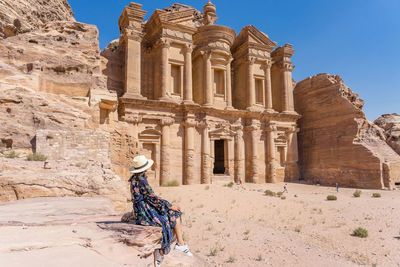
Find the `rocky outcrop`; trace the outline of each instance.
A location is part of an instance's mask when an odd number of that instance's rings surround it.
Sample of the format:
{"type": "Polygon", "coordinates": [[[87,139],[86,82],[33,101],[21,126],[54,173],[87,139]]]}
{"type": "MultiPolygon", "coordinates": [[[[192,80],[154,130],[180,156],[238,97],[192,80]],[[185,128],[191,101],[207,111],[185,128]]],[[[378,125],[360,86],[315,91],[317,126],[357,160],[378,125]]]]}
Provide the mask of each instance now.
{"type": "Polygon", "coordinates": [[[326,74],[319,74],[297,83],[294,91],[296,111],[303,116],[299,121],[300,131],[298,136],[299,140],[299,158],[302,177],[306,180],[328,185],[333,185],[337,183],[342,186],[369,188],[377,188],[392,187],[396,181],[400,180],[400,156],[390,147],[386,143],[383,130],[367,120],[362,110],[364,102],[344,84],[340,77],[326,74]]]}
{"type": "Polygon", "coordinates": [[[385,114],[381,116],[381,117],[374,121],[374,123],[383,129],[386,139],[387,143],[400,155],[400,115],[394,113],[392,114],[385,114]]]}
{"type": "Polygon", "coordinates": [[[0,1],[0,39],[31,31],[40,27],[49,22],[56,21],[75,21],[72,10],[67,0],[15,0],[11,1],[0,1]]]}
{"type": "Polygon", "coordinates": [[[100,162],[92,160],[81,161],[73,160],[48,160],[50,169],[44,169],[44,162],[29,162],[22,158],[16,158],[12,159],[0,158],[0,201],[9,201],[29,198],[67,196],[82,196],[87,197],[102,196],[111,199],[117,210],[125,210],[127,207],[129,193],[127,184],[120,179],[113,171],[110,164],[106,165],[100,162]]]}
{"type": "MultiPolygon", "coordinates": [[[[0,234],[2,238],[0,245],[0,266],[28,266],[33,267],[52,266],[153,266],[153,251],[160,246],[162,229],[157,227],[147,227],[119,222],[121,215],[115,212],[111,201],[103,198],[49,197],[45,198],[27,199],[5,203],[0,203],[0,234]]],[[[175,250],[166,256],[163,266],[208,266],[208,264],[198,257],[188,257],[175,250]]]]}

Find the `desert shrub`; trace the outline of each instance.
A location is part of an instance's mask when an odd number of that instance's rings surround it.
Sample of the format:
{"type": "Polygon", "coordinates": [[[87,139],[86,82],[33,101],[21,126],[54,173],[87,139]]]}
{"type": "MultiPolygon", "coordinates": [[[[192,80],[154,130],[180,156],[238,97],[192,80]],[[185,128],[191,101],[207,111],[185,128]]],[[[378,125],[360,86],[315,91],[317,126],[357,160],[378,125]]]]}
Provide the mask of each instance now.
{"type": "Polygon", "coordinates": [[[9,153],[5,154],[4,155],[5,158],[15,158],[19,157],[19,154],[14,151],[10,151],[9,153]]]}
{"type": "Polygon", "coordinates": [[[47,135],[46,138],[49,139],[54,139],[54,136],[50,135],[47,135]]]}
{"type": "Polygon", "coordinates": [[[270,196],[275,196],[276,194],[276,193],[270,190],[265,190],[264,193],[265,195],[270,196]]]}
{"type": "Polygon", "coordinates": [[[210,188],[210,186],[208,184],[205,188],[205,190],[209,190],[210,188]]]}
{"type": "Polygon", "coordinates": [[[301,226],[299,225],[298,224],[295,228],[295,232],[299,233],[300,231],[301,233],[301,226]]]}
{"type": "Polygon", "coordinates": [[[356,228],[353,232],[353,236],[356,236],[362,238],[366,238],[368,235],[368,231],[365,229],[361,227],[356,228]]]}
{"type": "Polygon", "coordinates": [[[242,234],[247,235],[250,233],[250,230],[247,230],[242,234]]]}
{"type": "Polygon", "coordinates": [[[218,253],[219,249],[217,245],[216,246],[210,249],[209,257],[210,256],[216,256],[218,253]]]}
{"type": "Polygon", "coordinates": [[[286,199],[286,196],[281,196],[281,199],[284,200],[286,199]]]}
{"type": "Polygon", "coordinates": [[[360,197],[361,193],[361,190],[356,190],[353,194],[354,197],[360,197]]]}
{"type": "Polygon", "coordinates": [[[161,186],[165,187],[174,187],[179,186],[179,182],[177,180],[173,180],[168,182],[165,184],[161,186]]]}
{"type": "Polygon", "coordinates": [[[381,194],[379,193],[373,193],[372,196],[374,198],[380,198],[381,196],[381,194]]]}
{"type": "Polygon", "coordinates": [[[32,153],[27,156],[27,160],[30,161],[45,161],[47,160],[47,156],[44,155],[40,153],[32,153]]]}
{"type": "Polygon", "coordinates": [[[328,195],[327,198],[328,201],[332,201],[337,200],[337,197],[334,195],[328,195]]]}
{"type": "Polygon", "coordinates": [[[283,194],[283,192],[278,192],[275,194],[279,197],[281,197],[283,194]]]}
{"type": "Polygon", "coordinates": [[[231,183],[226,184],[226,186],[231,188],[232,186],[233,188],[234,182],[229,182],[231,183]]]}
{"type": "Polygon", "coordinates": [[[263,260],[262,255],[263,254],[258,254],[256,259],[254,260],[258,261],[262,261],[263,260]]]}
{"type": "Polygon", "coordinates": [[[229,263],[234,263],[235,261],[236,260],[234,255],[230,255],[227,261],[229,263]]]}

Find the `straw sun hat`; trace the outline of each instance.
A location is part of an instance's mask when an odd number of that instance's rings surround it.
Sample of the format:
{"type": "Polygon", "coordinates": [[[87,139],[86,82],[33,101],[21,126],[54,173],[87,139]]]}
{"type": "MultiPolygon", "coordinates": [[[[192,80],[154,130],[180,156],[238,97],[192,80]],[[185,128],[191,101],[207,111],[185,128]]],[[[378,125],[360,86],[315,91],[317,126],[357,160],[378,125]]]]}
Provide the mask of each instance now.
{"type": "Polygon", "coordinates": [[[132,173],[138,173],[143,172],[148,169],[153,165],[154,161],[150,159],[148,159],[143,155],[139,155],[141,156],[136,156],[133,160],[133,166],[128,170],[132,173]]]}

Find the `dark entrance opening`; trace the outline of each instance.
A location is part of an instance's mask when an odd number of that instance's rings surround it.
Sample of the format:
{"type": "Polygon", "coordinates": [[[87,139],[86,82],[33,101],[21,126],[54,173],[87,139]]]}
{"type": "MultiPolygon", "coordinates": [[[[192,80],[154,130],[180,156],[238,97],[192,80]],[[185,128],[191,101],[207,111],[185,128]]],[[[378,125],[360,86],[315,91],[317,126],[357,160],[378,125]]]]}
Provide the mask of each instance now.
{"type": "Polygon", "coordinates": [[[215,174],[225,174],[225,144],[224,140],[215,140],[214,143],[214,150],[215,158],[213,172],[215,174]]]}
{"type": "Polygon", "coordinates": [[[395,186],[400,186],[400,182],[397,182],[396,181],[395,186]]]}

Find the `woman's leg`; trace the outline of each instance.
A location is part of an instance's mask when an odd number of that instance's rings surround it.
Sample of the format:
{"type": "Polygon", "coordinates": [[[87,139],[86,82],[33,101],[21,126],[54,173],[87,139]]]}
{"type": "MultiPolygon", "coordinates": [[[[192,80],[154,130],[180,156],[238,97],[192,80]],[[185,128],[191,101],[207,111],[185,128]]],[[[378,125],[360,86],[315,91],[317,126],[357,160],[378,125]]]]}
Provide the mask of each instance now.
{"type": "Polygon", "coordinates": [[[181,218],[178,218],[176,221],[176,223],[174,229],[173,229],[175,233],[177,240],[178,244],[180,245],[184,245],[184,242],[182,234],[182,227],[181,218]]]}

